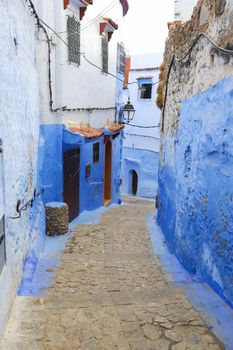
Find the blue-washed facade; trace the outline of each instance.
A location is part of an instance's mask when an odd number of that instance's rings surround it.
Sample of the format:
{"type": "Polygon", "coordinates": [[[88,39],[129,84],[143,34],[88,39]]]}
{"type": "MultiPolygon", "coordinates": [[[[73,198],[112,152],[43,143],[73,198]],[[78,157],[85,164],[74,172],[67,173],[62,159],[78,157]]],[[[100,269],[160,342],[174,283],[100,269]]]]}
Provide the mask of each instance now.
{"type": "MultiPolygon", "coordinates": [[[[233,52],[226,53],[222,50],[216,50],[206,37],[201,36],[193,50],[187,64],[173,64],[169,80],[167,94],[161,120],[161,150],[159,172],[159,199],[158,220],[170,251],[176,255],[180,261],[194,277],[194,279],[206,282],[224,299],[233,307],[233,227],[232,202],[233,194],[232,190],[233,180],[233,140],[232,136],[233,120],[233,77],[232,73],[233,63],[233,52]]],[[[229,32],[232,28],[232,23],[230,19],[233,13],[232,3],[222,4],[221,13],[218,7],[212,8],[203,16],[203,9],[206,5],[206,1],[202,1],[196,11],[197,17],[192,19],[192,26],[190,30],[190,23],[181,27],[170,27],[170,31],[166,49],[168,53],[172,46],[176,41],[176,57],[182,57],[192,43],[189,38],[187,47],[182,47],[177,44],[190,35],[189,31],[207,26],[209,31],[215,27],[215,33],[211,39],[221,47],[231,48],[228,37],[229,32]]]]}
{"type": "Polygon", "coordinates": [[[79,191],[79,213],[85,210],[93,210],[104,204],[104,178],[105,150],[106,138],[109,139],[112,145],[112,178],[111,182],[112,196],[111,201],[114,203],[120,203],[121,199],[120,192],[120,167],[123,130],[113,131],[105,129],[100,137],[87,138],[79,133],[73,133],[66,125],[42,125],[40,128],[40,141],[39,176],[41,185],[44,189],[43,199],[45,203],[56,201],[64,201],[64,152],[74,149],[80,149],[79,191]],[[93,161],[93,145],[99,142],[99,160],[95,164],[93,161]],[[90,166],[90,175],[86,175],[86,165],[90,166]]]}
{"type": "MultiPolygon", "coordinates": [[[[73,213],[70,217],[70,221],[85,210],[92,210],[104,204],[120,203],[120,165],[123,127],[118,124],[118,97],[122,94],[123,82],[116,82],[115,78],[107,74],[108,71],[115,75],[119,74],[118,69],[120,63],[124,64],[120,50],[123,45],[118,44],[120,38],[118,28],[118,24],[123,16],[121,1],[109,13],[107,18],[100,18],[92,24],[92,20],[100,11],[107,1],[97,1],[93,2],[69,0],[58,6],[51,6],[45,2],[39,7],[40,17],[45,21],[49,21],[50,26],[58,32],[72,31],[76,27],[80,29],[75,38],[77,46],[83,54],[72,52],[72,42],[70,47],[61,40],[57,40],[51,52],[51,62],[50,66],[52,78],[49,82],[48,72],[41,58],[40,75],[45,77],[41,82],[41,115],[39,161],[39,178],[44,191],[43,199],[45,203],[56,201],[64,201],[71,205],[73,213]],[[76,191],[76,195],[70,196],[69,192],[76,191]],[[108,159],[108,149],[111,154],[108,159]],[[88,29],[82,30],[86,25],[88,29]],[[48,91],[48,85],[52,89],[48,91]]],[[[39,45],[42,58],[46,55],[47,48],[42,39],[39,45]]],[[[49,29],[47,33],[52,34],[49,29]]]]}
{"type": "MultiPolygon", "coordinates": [[[[118,46],[117,23],[110,18],[100,18],[97,24],[89,25],[84,37],[81,30],[76,43],[88,58],[88,62],[93,62],[98,68],[89,63],[82,57],[77,55],[61,40],[57,40],[50,50],[50,65],[48,65],[48,43],[44,40],[46,36],[40,33],[38,45],[39,61],[38,69],[40,78],[40,115],[38,161],[37,166],[38,182],[43,191],[43,205],[52,202],[64,202],[68,204],[70,221],[74,221],[83,211],[91,211],[99,207],[113,203],[121,204],[120,189],[120,175],[123,126],[117,123],[118,117],[116,110],[116,97],[122,92],[123,84],[116,84],[116,79],[107,75],[104,70],[108,70],[117,75],[118,56],[118,46]],[[104,39],[108,54],[103,58],[104,53],[102,43],[104,39]]],[[[71,0],[62,2],[58,5],[55,0],[49,4],[45,1],[39,4],[37,10],[41,19],[57,32],[66,31],[70,26],[85,25],[99,12],[103,5],[103,1],[88,2],[84,1],[76,2],[71,0]]],[[[46,241],[45,230],[31,245],[25,260],[23,276],[19,290],[19,295],[34,295],[33,282],[36,278],[35,273],[39,257],[46,241]],[[38,245],[42,250],[35,249],[38,245]]],[[[110,14],[118,20],[122,17],[122,6],[120,2],[110,14]]],[[[47,35],[53,36],[52,31],[47,28],[47,35]]]]}
{"type": "Polygon", "coordinates": [[[160,135],[159,125],[160,117],[160,111],[157,107],[155,102],[157,96],[156,92],[157,86],[155,83],[159,80],[159,67],[162,61],[162,54],[158,53],[133,56],[127,58],[131,64],[128,66],[128,76],[127,78],[129,82],[137,82],[137,84],[126,84],[124,91],[125,95],[125,102],[129,96],[136,111],[133,119],[130,123],[125,125],[122,160],[122,192],[128,194],[148,198],[155,198],[158,186],[158,171],[159,157],[160,135]]]}

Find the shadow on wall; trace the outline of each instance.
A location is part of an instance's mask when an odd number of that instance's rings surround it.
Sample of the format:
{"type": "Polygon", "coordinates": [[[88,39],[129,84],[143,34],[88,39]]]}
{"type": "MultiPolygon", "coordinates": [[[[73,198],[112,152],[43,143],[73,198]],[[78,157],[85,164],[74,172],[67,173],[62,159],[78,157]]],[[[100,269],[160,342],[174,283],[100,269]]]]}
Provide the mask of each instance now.
{"type": "Polygon", "coordinates": [[[138,187],[138,175],[136,171],[134,170],[130,170],[128,180],[128,194],[135,195],[135,196],[137,195],[138,187]]]}

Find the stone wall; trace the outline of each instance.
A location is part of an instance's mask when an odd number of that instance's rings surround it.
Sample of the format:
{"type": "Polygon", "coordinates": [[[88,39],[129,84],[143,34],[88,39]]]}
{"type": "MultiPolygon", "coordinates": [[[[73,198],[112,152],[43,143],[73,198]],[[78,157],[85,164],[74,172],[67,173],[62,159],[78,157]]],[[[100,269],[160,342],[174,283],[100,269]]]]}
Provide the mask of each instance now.
{"type": "MultiPolygon", "coordinates": [[[[207,89],[226,77],[231,75],[233,61],[233,57],[222,54],[211,45],[205,37],[202,37],[192,51],[190,61],[188,55],[181,65],[175,62],[172,66],[171,73],[169,78],[168,95],[166,103],[166,118],[164,118],[164,133],[175,133],[179,118],[180,102],[197,93],[206,91],[207,89]]],[[[218,45],[224,48],[229,48],[233,47],[232,31],[233,16],[232,1],[225,3],[224,11],[220,16],[217,5],[220,2],[216,0],[199,0],[198,4],[195,8],[191,20],[185,23],[175,22],[169,24],[169,35],[166,42],[166,46],[164,56],[164,61],[161,67],[161,72],[160,76],[163,80],[158,89],[163,98],[160,107],[164,105],[166,78],[168,74],[169,62],[170,64],[174,52],[176,60],[182,59],[186,54],[197,36],[201,33],[205,33],[218,45]]]]}
{"type": "Polygon", "coordinates": [[[36,55],[36,28],[34,20],[31,16],[26,2],[22,0],[8,0],[0,2],[0,16],[1,20],[0,27],[0,79],[1,83],[0,96],[0,137],[3,143],[3,169],[1,169],[4,179],[3,187],[1,190],[4,194],[4,203],[1,207],[5,215],[6,253],[7,262],[0,276],[0,338],[3,331],[21,278],[24,260],[30,241],[40,234],[39,221],[40,213],[43,217],[39,196],[34,204],[33,208],[22,212],[22,217],[16,220],[9,218],[16,215],[17,199],[24,203],[33,197],[34,190],[40,191],[37,187],[37,155],[39,128],[38,81],[36,55]]]}
{"type": "Polygon", "coordinates": [[[228,49],[233,49],[232,31],[233,27],[233,3],[229,0],[199,0],[191,20],[185,23],[177,22],[170,24],[169,36],[167,40],[163,64],[161,68],[161,77],[165,79],[159,86],[160,105],[163,109],[161,121],[162,129],[159,180],[159,208],[158,219],[170,248],[191,273],[207,282],[224,298],[233,305],[233,268],[232,255],[233,251],[232,238],[233,219],[232,214],[232,202],[233,194],[232,189],[233,175],[232,166],[233,148],[232,132],[233,120],[232,108],[233,82],[233,55],[228,55],[217,49],[202,35],[193,48],[190,55],[185,56],[197,36],[201,33],[206,33],[211,40],[219,46],[228,49]],[[169,79],[166,98],[166,79],[173,53],[176,61],[172,64],[169,79]]]}

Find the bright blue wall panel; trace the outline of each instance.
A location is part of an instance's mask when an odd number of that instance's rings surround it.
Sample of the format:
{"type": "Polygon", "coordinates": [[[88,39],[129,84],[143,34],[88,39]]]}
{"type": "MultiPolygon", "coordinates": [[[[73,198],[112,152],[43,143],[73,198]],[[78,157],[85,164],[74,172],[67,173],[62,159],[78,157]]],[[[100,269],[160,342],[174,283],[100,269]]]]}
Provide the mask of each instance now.
{"type": "Polygon", "coordinates": [[[220,82],[204,93],[200,93],[181,103],[181,109],[178,132],[174,138],[166,136],[163,142],[163,161],[160,167],[159,176],[159,207],[158,220],[171,250],[175,251],[179,259],[196,277],[208,282],[218,293],[230,303],[233,304],[233,79],[229,78],[220,82]],[[173,141],[173,148],[169,147],[173,141]]]}
{"type": "MultiPolygon", "coordinates": [[[[89,140],[72,134],[65,131],[63,125],[42,125],[40,132],[39,167],[39,183],[44,189],[43,199],[45,204],[52,201],[63,201],[63,155],[64,151],[75,148],[80,148],[80,212],[87,210],[92,210],[97,208],[103,204],[104,160],[105,155],[104,148],[104,135],[97,139],[93,139],[89,140]],[[100,149],[99,162],[93,165],[93,144],[99,141],[100,149]],[[91,169],[89,177],[86,177],[86,165],[90,164],[91,169]]],[[[120,203],[120,171],[121,161],[122,139],[122,132],[117,136],[111,135],[112,147],[112,203],[120,203]]]]}

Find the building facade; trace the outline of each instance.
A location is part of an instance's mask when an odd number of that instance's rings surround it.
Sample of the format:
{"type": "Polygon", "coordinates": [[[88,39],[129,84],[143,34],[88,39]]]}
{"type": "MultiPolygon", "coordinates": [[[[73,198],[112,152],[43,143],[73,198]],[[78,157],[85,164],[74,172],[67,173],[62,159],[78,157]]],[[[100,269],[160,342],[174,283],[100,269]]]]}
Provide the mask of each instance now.
{"type": "Polygon", "coordinates": [[[39,17],[59,34],[59,38],[48,28],[48,33],[53,38],[50,50],[51,62],[50,67],[51,77],[48,79],[48,69],[43,61],[43,56],[47,60],[48,47],[42,32],[40,47],[41,55],[41,70],[40,75],[44,77],[41,81],[42,101],[42,119],[40,137],[40,183],[45,190],[44,197],[45,202],[66,200],[72,207],[70,219],[72,219],[84,210],[90,210],[108,202],[120,202],[119,186],[120,182],[120,149],[122,141],[122,126],[112,125],[116,117],[116,87],[122,90],[122,86],[116,85],[116,79],[105,73],[110,72],[117,75],[117,43],[119,39],[117,32],[118,26],[122,18],[122,7],[120,1],[110,8],[108,1],[76,1],[72,0],[61,2],[60,6],[55,5],[56,1],[44,2],[39,8],[39,17]],[[69,198],[70,188],[75,183],[77,192],[73,194],[73,198],[69,198]],[[77,154],[72,163],[73,153],[75,149],[77,154]],[[44,153],[44,144],[48,145],[44,153]],[[103,173],[104,163],[106,167],[103,173]],[[76,178],[73,178],[73,170],[76,178]],[[74,50],[75,44],[78,49],[74,50]],[[71,183],[68,177],[72,178],[71,183]],[[102,13],[107,13],[107,17],[102,13]]]}
{"type": "Polygon", "coordinates": [[[156,83],[159,79],[159,66],[162,61],[162,54],[146,54],[148,55],[132,56],[130,59],[130,67],[128,81],[134,84],[128,84],[125,90],[125,100],[129,97],[136,111],[133,119],[130,123],[125,125],[122,162],[122,189],[123,193],[136,195],[141,197],[154,198],[157,192],[157,184],[160,140],[159,136],[160,134],[159,128],[160,112],[156,105],[156,93],[157,87],[156,83]]]}
{"type": "Polygon", "coordinates": [[[117,44],[119,39],[117,29],[128,9],[127,1],[118,1],[110,6],[108,1],[96,0],[55,0],[51,1],[23,0],[6,0],[0,7],[1,20],[0,29],[1,46],[0,51],[1,62],[0,73],[1,82],[0,103],[1,107],[0,114],[0,290],[0,337],[4,329],[12,303],[19,287],[22,276],[31,282],[45,239],[45,221],[44,204],[53,201],[68,202],[71,221],[84,210],[91,210],[105,204],[120,202],[120,169],[123,127],[117,123],[117,96],[121,94],[123,84],[116,84],[116,79],[108,74],[123,75],[117,69],[121,62],[117,44]]]}
{"type": "Polygon", "coordinates": [[[233,291],[232,287],[233,265],[232,256],[233,252],[232,229],[233,225],[232,208],[232,185],[233,181],[232,162],[232,135],[233,109],[232,102],[233,82],[232,67],[233,63],[232,20],[233,12],[232,1],[215,1],[201,0],[195,8],[191,23],[178,24],[170,25],[170,30],[166,45],[165,59],[161,72],[162,81],[159,88],[163,102],[161,125],[161,148],[159,178],[159,202],[158,219],[170,250],[175,253],[184,266],[194,275],[195,279],[205,281],[226,300],[229,304],[233,305],[233,291]]]}

